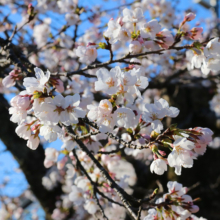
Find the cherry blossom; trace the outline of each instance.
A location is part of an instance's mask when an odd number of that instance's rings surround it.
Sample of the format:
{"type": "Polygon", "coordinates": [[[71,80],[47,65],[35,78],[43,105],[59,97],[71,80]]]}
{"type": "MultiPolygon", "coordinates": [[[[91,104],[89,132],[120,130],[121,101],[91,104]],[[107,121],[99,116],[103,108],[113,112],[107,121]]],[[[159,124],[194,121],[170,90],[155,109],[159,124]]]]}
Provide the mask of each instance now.
{"type": "Polygon", "coordinates": [[[154,172],[159,175],[161,175],[165,172],[163,171],[167,171],[167,166],[166,162],[162,159],[157,159],[153,161],[150,167],[151,172],[153,173],[154,172]]]}
{"type": "Polygon", "coordinates": [[[49,86],[45,84],[49,81],[50,76],[50,72],[48,70],[45,75],[44,72],[39,68],[37,67],[33,70],[35,70],[35,74],[36,78],[34,77],[28,77],[24,78],[24,82],[23,84],[25,87],[28,93],[32,94],[36,91],[40,92],[44,92],[45,88],[46,89],[48,93],[50,90],[49,86]]]}
{"type": "Polygon", "coordinates": [[[76,50],[76,54],[79,58],[80,56],[80,61],[84,63],[90,63],[95,61],[97,57],[97,52],[96,47],[91,45],[92,46],[88,45],[87,47],[82,46],[78,46],[76,50]]]}
{"type": "Polygon", "coordinates": [[[122,13],[123,13],[123,17],[122,21],[125,22],[129,22],[136,23],[142,21],[144,18],[143,12],[141,8],[135,8],[133,11],[126,8],[125,8],[122,13]]]}
{"type": "Polygon", "coordinates": [[[157,33],[159,33],[161,29],[161,27],[157,20],[155,19],[152,20],[148,22],[149,23],[144,24],[143,28],[140,29],[141,37],[143,38],[147,38],[154,39],[157,33]]]}

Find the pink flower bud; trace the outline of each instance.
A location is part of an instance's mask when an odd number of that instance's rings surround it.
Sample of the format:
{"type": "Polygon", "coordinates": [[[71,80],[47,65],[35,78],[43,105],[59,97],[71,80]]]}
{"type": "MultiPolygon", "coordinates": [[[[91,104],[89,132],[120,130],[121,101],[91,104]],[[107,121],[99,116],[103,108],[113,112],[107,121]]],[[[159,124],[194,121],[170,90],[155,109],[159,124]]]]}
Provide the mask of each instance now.
{"type": "Polygon", "coordinates": [[[159,152],[162,156],[166,156],[166,153],[164,151],[158,150],[159,152]]]}
{"type": "Polygon", "coordinates": [[[187,14],[186,14],[184,18],[184,21],[187,22],[194,20],[196,16],[197,15],[191,12],[187,14]]]}
{"type": "Polygon", "coordinates": [[[121,20],[124,18],[120,17],[119,17],[117,21],[122,27],[124,24],[125,23],[121,20]]]}
{"type": "Polygon", "coordinates": [[[15,85],[15,80],[13,79],[11,75],[9,75],[5,77],[2,81],[3,86],[7,88],[11,87],[15,85]]]}
{"type": "Polygon", "coordinates": [[[155,154],[153,154],[153,156],[154,160],[158,159],[157,155],[155,154]]]}
{"type": "Polygon", "coordinates": [[[21,71],[17,70],[12,70],[9,74],[9,75],[5,77],[2,81],[3,86],[7,88],[11,87],[15,85],[16,80],[19,80],[19,72],[21,71]]]}

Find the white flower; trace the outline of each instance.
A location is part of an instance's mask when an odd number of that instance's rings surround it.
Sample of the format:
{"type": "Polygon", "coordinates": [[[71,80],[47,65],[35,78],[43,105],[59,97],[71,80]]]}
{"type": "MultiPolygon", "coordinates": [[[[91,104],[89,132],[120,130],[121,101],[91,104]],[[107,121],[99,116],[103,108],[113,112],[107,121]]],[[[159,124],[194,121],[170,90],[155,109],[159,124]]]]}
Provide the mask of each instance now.
{"type": "Polygon", "coordinates": [[[207,219],[202,217],[198,217],[194,215],[192,215],[190,216],[192,220],[207,220],[207,219]]]}
{"type": "Polygon", "coordinates": [[[95,61],[97,57],[97,52],[96,47],[91,45],[92,46],[86,46],[88,47],[82,46],[78,46],[76,50],[76,55],[79,57],[81,62],[86,63],[90,63],[95,61]]]}
{"type": "Polygon", "coordinates": [[[151,164],[150,169],[152,173],[154,172],[159,175],[161,175],[165,172],[163,171],[167,171],[167,166],[166,162],[162,159],[158,159],[154,160],[151,164]]]}
{"type": "Polygon", "coordinates": [[[141,52],[142,48],[142,46],[139,41],[135,40],[133,42],[132,40],[130,44],[129,45],[129,52],[134,54],[139,53],[141,52]]]}
{"type": "Polygon", "coordinates": [[[70,25],[74,25],[78,23],[80,18],[79,19],[79,15],[72,13],[67,13],[65,16],[65,18],[68,24],[70,25]]]}
{"type": "Polygon", "coordinates": [[[78,107],[80,103],[80,98],[79,94],[75,94],[72,96],[66,96],[65,99],[65,110],[67,115],[67,119],[63,123],[68,126],[68,125],[73,124],[77,124],[78,122],[78,118],[83,118],[85,116],[86,112],[79,107],[78,107]]]}
{"type": "Polygon", "coordinates": [[[151,124],[152,129],[156,131],[158,134],[163,128],[163,124],[162,126],[161,119],[163,119],[165,117],[167,112],[166,109],[161,108],[163,109],[158,108],[155,104],[146,104],[145,106],[145,110],[142,116],[143,116],[143,120],[148,123],[152,123],[151,124]]]}
{"type": "Polygon", "coordinates": [[[137,82],[137,75],[136,77],[137,73],[136,75],[137,70],[133,69],[134,70],[130,70],[127,72],[121,72],[120,76],[119,74],[120,81],[121,83],[119,84],[123,85],[124,89],[126,90],[130,87],[135,85],[137,82]]]}
{"type": "Polygon", "coordinates": [[[72,188],[71,193],[69,195],[69,200],[75,203],[73,204],[77,206],[78,206],[82,204],[84,201],[84,199],[83,194],[84,194],[82,189],[77,187],[77,186],[74,185],[70,188],[72,188]]]}
{"type": "Polygon", "coordinates": [[[157,33],[161,30],[161,26],[156,19],[154,19],[148,22],[149,23],[144,24],[143,28],[140,29],[140,33],[142,38],[147,38],[154,39],[157,33]]]}
{"type": "Polygon", "coordinates": [[[206,146],[212,141],[212,137],[213,133],[209,128],[204,128],[198,127],[194,130],[201,132],[203,134],[198,136],[198,139],[196,139],[196,142],[194,150],[197,154],[202,155],[204,154],[206,150],[206,146]]]}
{"type": "Polygon", "coordinates": [[[49,25],[51,21],[51,19],[50,18],[46,18],[45,20],[44,18],[44,22],[43,24],[35,25],[33,31],[33,35],[35,39],[36,43],[38,47],[39,48],[43,46],[47,43],[47,40],[50,34],[50,25],[49,25]]]}
{"type": "Polygon", "coordinates": [[[118,127],[122,127],[127,128],[133,127],[135,122],[135,116],[134,112],[130,109],[129,108],[121,107],[122,108],[118,108],[114,113],[116,116],[116,122],[118,127]]]}
{"type": "Polygon", "coordinates": [[[169,154],[167,159],[168,159],[169,166],[174,167],[175,167],[175,172],[177,175],[181,175],[181,167],[190,168],[193,166],[193,159],[195,159],[195,156],[193,152],[191,151],[195,146],[193,142],[187,140],[184,136],[184,138],[179,137],[173,144],[173,151],[169,154]]]}
{"type": "Polygon", "coordinates": [[[204,60],[203,65],[201,69],[203,74],[207,75],[210,71],[211,70],[215,71],[219,71],[220,69],[220,64],[219,66],[220,61],[220,57],[216,57],[215,55],[211,55],[209,56],[204,60]]]}
{"type": "Polygon", "coordinates": [[[69,49],[73,46],[73,42],[72,38],[68,35],[64,34],[66,33],[61,33],[60,36],[60,46],[65,48],[69,49]]]}
{"type": "Polygon", "coordinates": [[[112,132],[114,127],[116,123],[115,120],[115,116],[111,114],[109,115],[102,114],[100,118],[99,120],[98,118],[97,124],[99,124],[99,128],[100,132],[104,133],[111,132],[112,132]]]}
{"type": "Polygon", "coordinates": [[[12,121],[15,123],[19,123],[26,119],[27,114],[27,110],[29,110],[31,106],[30,98],[26,93],[26,91],[22,91],[19,95],[16,96],[11,99],[10,103],[12,107],[9,108],[9,114],[13,114],[12,115],[10,119],[12,121]]]}
{"type": "Polygon", "coordinates": [[[207,43],[206,47],[204,49],[204,53],[206,57],[212,56],[217,57],[219,57],[220,55],[220,45],[219,38],[215,38],[213,39],[207,43]]]}
{"type": "Polygon", "coordinates": [[[172,210],[180,216],[181,216],[181,219],[185,219],[184,220],[188,218],[191,214],[188,210],[185,209],[180,206],[171,205],[172,210]]]}
{"type": "Polygon", "coordinates": [[[90,200],[86,200],[84,207],[86,211],[87,209],[88,213],[92,215],[95,214],[98,209],[98,207],[95,200],[93,199],[88,199],[90,200]]]}
{"type": "Polygon", "coordinates": [[[116,123],[116,119],[115,115],[111,113],[112,111],[112,103],[107,100],[102,100],[99,105],[99,106],[88,105],[87,107],[89,110],[87,117],[91,120],[96,120],[97,124],[99,127],[99,129],[102,133],[111,132],[116,123]]]}
{"type": "Polygon", "coordinates": [[[68,151],[72,151],[74,148],[75,147],[78,145],[72,140],[70,139],[65,139],[63,145],[62,144],[61,149],[65,149],[64,148],[68,150],[68,151]]]}
{"type": "Polygon", "coordinates": [[[99,150],[100,147],[102,147],[101,143],[98,141],[94,139],[94,136],[90,136],[90,138],[88,142],[87,141],[87,146],[89,150],[94,152],[95,155],[99,150]]]}
{"type": "Polygon", "coordinates": [[[56,2],[58,3],[57,4],[60,9],[61,12],[63,13],[68,12],[73,13],[73,10],[75,10],[77,6],[78,2],[78,0],[60,0],[56,2]]]}
{"type": "Polygon", "coordinates": [[[56,161],[57,163],[57,159],[59,154],[57,150],[53,148],[46,148],[45,151],[45,155],[44,166],[47,168],[51,167],[56,161]]]}
{"type": "Polygon", "coordinates": [[[186,193],[186,188],[182,186],[183,185],[175,181],[173,182],[174,181],[169,181],[167,184],[168,190],[171,196],[174,197],[180,197],[186,193]]]}
{"type": "Polygon", "coordinates": [[[40,127],[40,135],[44,136],[44,137],[47,141],[52,142],[56,140],[59,132],[61,131],[61,128],[58,126],[48,125],[44,125],[40,127]]]}
{"type": "Polygon", "coordinates": [[[66,174],[67,178],[70,179],[73,177],[76,171],[72,164],[68,163],[69,164],[66,164],[67,169],[66,174]]]}
{"type": "Polygon", "coordinates": [[[28,140],[30,138],[31,134],[31,129],[29,125],[30,124],[24,123],[22,123],[19,125],[18,126],[15,131],[16,131],[17,135],[22,138],[26,140],[28,140]]]}
{"type": "Polygon", "coordinates": [[[28,147],[33,150],[36,150],[40,142],[40,141],[39,137],[35,137],[35,136],[33,133],[29,138],[27,143],[27,147],[28,147]]]}
{"type": "Polygon", "coordinates": [[[10,107],[9,110],[9,114],[10,114],[12,115],[10,119],[11,121],[15,123],[19,123],[26,119],[27,113],[27,111],[26,110],[22,110],[14,107],[10,107]]]}
{"type": "Polygon", "coordinates": [[[156,131],[158,134],[163,128],[163,124],[162,126],[161,119],[162,119],[166,116],[172,117],[176,117],[179,113],[179,111],[177,108],[173,107],[169,107],[169,105],[167,101],[161,98],[153,104],[146,104],[145,106],[145,110],[143,114],[143,118],[147,123],[151,123],[151,125],[152,129],[156,131]]]}
{"type": "Polygon", "coordinates": [[[113,44],[117,42],[118,40],[121,41],[127,41],[129,40],[131,35],[129,31],[124,27],[121,26],[121,24],[119,24],[118,20],[113,20],[111,19],[108,23],[108,29],[104,32],[104,36],[108,37],[110,39],[110,43],[113,44]]]}
{"type": "Polygon", "coordinates": [[[149,209],[148,211],[148,215],[143,219],[146,220],[153,220],[156,219],[154,220],[158,219],[159,216],[157,210],[156,210],[152,208],[153,209],[149,209]]]}
{"type": "Polygon", "coordinates": [[[98,81],[95,82],[95,90],[98,91],[104,91],[108,94],[111,95],[116,93],[117,92],[120,81],[119,80],[119,76],[121,75],[121,71],[120,67],[116,66],[117,67],[113,68],[109,71],[107,69],[103,68],[99,69],[96,73],[97,77],[98,77],[98,81]]]}
{"type": "Polygon", "coordinates": [[[98,115],[99,107],[94,105],[87,105],[87,108],[89,111],[87,115],[87,116],[91,121],[95,121],[98,117],[98,115]]]}
{"type": "Polygon", "coordinates": [[[145,19],[144,18],[143,12],[141,8],[135,8],[134,10],[130,10],[126,8],[125,8],[122,13],[123,13],[123,17],[122,21],[125,22],[127,22],[136,23],[141,21],[145,19]]]}
{"type": "Polygon", "coordinates": [[[23,84],[25,87],[28,93],[32,94],[36,91],[40,92],[44,92],[45,87],[46,88],[48,93],[50,90],[49,86],[48,86],[45,84],[49,81],[50,75],[50,73],[47,69],[46,76],[44,73],[40,68],[36,67],[35,69],[34,67],[36,79],[35,77],[28,77],[24,78],[24,80],[23,84]]]}
{"type": "Polygon", "coordinates": [[[74,96],[69,96],[63,97],[62,95],[58,95],[53,98],[47,98],[43,104],[42,104],[40,109],[38,109],[38,112],[35,111],[38,118],[39,118],[46,123],[50,122],[53,124],[57,124],[59,121],[68,126],[68,125],[73,124],[77,124],[78,122],[78,118],[83,118],[85,115],[85,111],[84,111],[79,107],[78,107],[80,103],[80,98],[79,94],[75,94],[74,96]]]}

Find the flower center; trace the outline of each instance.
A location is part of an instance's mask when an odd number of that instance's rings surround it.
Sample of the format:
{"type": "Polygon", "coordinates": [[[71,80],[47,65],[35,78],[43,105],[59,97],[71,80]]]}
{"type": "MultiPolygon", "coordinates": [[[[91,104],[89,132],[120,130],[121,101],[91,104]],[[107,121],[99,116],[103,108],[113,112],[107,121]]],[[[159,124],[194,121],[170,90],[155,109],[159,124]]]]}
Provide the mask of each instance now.
{"type": "Polygon", "coordinates": [[[55,108],[54,112],[58,112],[59,115],[62,114],[60,113],[64,111],[64,109],[60,106],[56,106],[56,110],[55,108]]]}
{"type": "Polygon", "coordinates": [[[105,83],[107,84],[109,88],[114,86],[114,82],[113,78],[109,78],[111,79],[107,79],[109,80],[105,83]]]}

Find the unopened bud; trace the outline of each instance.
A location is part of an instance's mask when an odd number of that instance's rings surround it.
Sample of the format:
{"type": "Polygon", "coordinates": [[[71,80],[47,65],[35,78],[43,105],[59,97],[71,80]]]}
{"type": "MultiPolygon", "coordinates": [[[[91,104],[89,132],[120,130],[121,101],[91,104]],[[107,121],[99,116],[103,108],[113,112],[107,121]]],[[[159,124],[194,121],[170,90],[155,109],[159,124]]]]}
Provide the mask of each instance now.
{"type": "Polygon", "coordinates": [[[111,96],[111,99],[116,100],[117,98],[117,94],[116,96],[115,94],[111,96]]]}
{"type": "Polygon", "coordinates": [[[158,158],[156,154],[153,154],[153,159],[155,160],[159,159],[158,158]]]}
{"type": "Polygon", "coordinates": [[[28,17],[29,21],[33,20],[34,16],[35,18],[36,13],[34,12],[34,8],[32,4],[31,3],[28,5],[27,14],[29,15],[29,19],[28,17]]]}
{"type": "Polygon", "coordinates": [[[126,131],[130,134],[133,134],[133,130],[130,128],[129,127],[126,131]]]}
{"type": "Polygon", "coordinates": [[[169,147],[172,142],[173,141],[167,138],[163,139],[161,142],[163,143],[164,147],[169,147]]]}
{"type": "Polygon", "coordinates": [[[160,134],[154,131],[152,131],[150,136],[152,139],[156,139],[158,136],[160,134]]]}
{"type": "Polygon", "coordinates": [[[160,189],[156,188],[153,193],[155,196],[158,192],[159,190],[160,189]]]}
{"type": "Polygon", "coordinates": [[[186,14],[184,18],[184,21],[187,22],[194,20],[196,16],[197,15],[191,12],[187,14],[186,14]]]}
{"type": "Polygon", "coordinates": [[[99,46],[98,48],[102,49],[106,49],[107,47],[106,43],[101,42],[100,41],[99,46]]]}
{"type": "Polygon", "coordinates": [[[159,155],[166,156],[166,153],[163,151],[159,150],[157,151],[161,154],[159,155]]]}
{"type": "Polygon", "coordinates": [[[154,144],[150,146],[150,150],[151,149],[153,153],[157,153],[158,151],[158,147],[154,144]]]}
{"type": "Polygon", "coordinates": [[[122,27],[124,23],[122,20],[124,19],[121,17],[119,17],[117,21],[122,27]]]}

